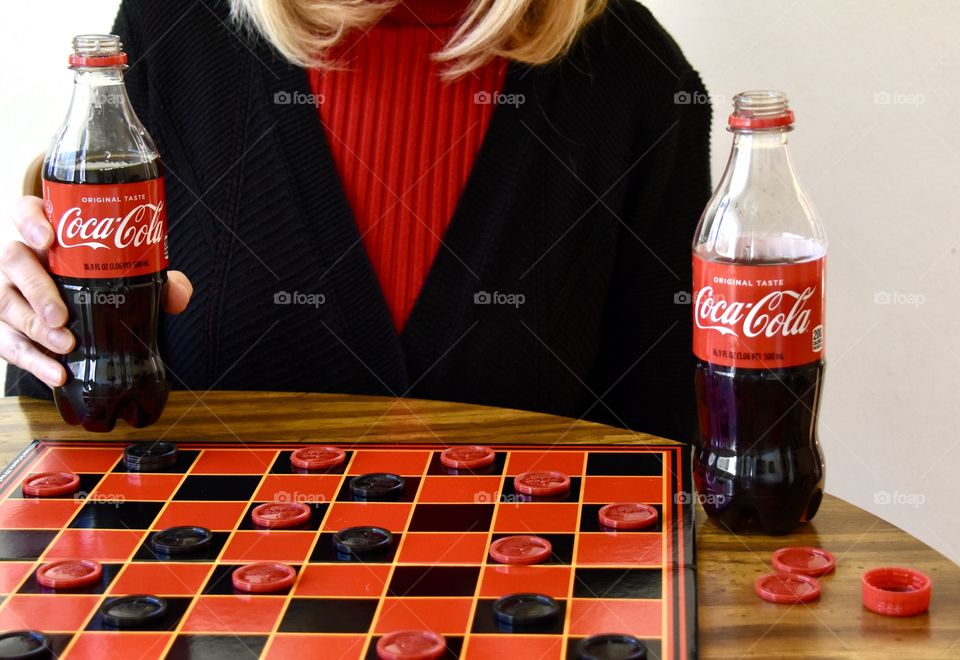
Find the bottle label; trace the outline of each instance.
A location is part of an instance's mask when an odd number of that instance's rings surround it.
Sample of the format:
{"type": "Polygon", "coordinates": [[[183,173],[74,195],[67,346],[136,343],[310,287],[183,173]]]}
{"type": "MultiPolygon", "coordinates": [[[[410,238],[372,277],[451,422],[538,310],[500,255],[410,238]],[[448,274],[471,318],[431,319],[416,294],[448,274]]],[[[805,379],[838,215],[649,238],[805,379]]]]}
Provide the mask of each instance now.
{"type": "Polygon", "coordinates": [[[824,353],[823,322],[824,318],[824,282],[825,258],[795,264],[749,265],[712,262],[693,255],[693,349],[696,356],[704,361],[725,366],[756,369],[773,369],[800,365],[823,359],[824,353]]]}
{"type": "Polygon", "coordinates": [[[163,179],[159,177],[147,181],[116,184],[74,184],[42,180],[45,213],[54,230],[55,240],[48,253],[48,267],[51,273],[70,278],[120,278],[152,274],[168,267],[167,223],[163,179]]]}

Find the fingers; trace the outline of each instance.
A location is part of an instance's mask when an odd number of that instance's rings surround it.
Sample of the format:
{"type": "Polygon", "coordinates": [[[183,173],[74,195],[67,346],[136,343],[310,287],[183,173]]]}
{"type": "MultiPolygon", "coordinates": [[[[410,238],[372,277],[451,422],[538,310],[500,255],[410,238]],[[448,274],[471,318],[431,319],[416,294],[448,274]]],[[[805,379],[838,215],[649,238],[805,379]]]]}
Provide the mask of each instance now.
{"type": "Polygon", "coordinates": [[[166,312],[172,314],[179,314],[186,308],[193,294],[193,286],[189,279],[180,271],[167,271],[168,280],[164,293],[163,307],[166,312]]]}
{"type": "Polygon", "coordinates": [[[75,341],[72,333],[62,327],[54,328],[49,327],[41,318],[37,316],[31,307],[16,290],[7,284],[0,284],[0,321],[56,353],[65,354],[74,348],[75,341]]]}
{"type": "Polygon", "coordinates": [[[67,320],[68,316],[66,307],[62,300],[55,284],[40,262],[36,253],[18,240],[5,244],[0,253],[0,270],[10,283],[18,290],[40,318],[51,328],[63,326],[67,320]]]}
{"type": "Polygon", "coordinates": [[[43,200],[33,196],[23,196],[14,207],[13,220],[20,234],[28,245],[39,251],[46,250],[52,245],[54,238],[53,228],[43,212],[43,200]]]}
{"type": "Polygon", "coordinates": [[[5,323],[0,322],[0,357],[10,363],[20,367],[35,375],[51,387],[58,387],[64,384],[66,380],[66,371],[59,363],[42,353],[28,338],[5,323]]]}

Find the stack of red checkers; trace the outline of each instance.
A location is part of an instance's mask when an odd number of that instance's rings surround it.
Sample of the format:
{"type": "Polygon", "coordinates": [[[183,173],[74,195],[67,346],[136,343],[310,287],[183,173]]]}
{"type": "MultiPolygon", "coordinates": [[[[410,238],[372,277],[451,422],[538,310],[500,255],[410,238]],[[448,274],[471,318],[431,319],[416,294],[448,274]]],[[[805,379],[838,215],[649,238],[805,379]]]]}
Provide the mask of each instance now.
{"type": "Polygon", "coordinates": [[[99,562],[92,560],[62,560],[48,563],[41,566],[36,573],[36,580],[42,586],[53,589],[73,589],[87,586],[99,582],[102,576],[102,567],[99,562]]]}
{"type": "Polygon", "coordinates": [[[556,471],[529,471],[516,476],[514,480],[514,489],[519,493],[532,496],[543,497],[562,495],[570,491],[571,481],[566,474],[556,471]]]}
{"type": "Polygon", "coordinates": [[[22,483],[22,493],[27,496],[44,497],[54,497],[71,494],[77,491],[80,485],[80,480],[78,475],[71,472],[44,472],[28,476],[22,483]]]}
{"type": "Polygon", "coordinates": [[[376,648],[378,657],[382,660],[431,660],[441,657],[446,652],[446,639],[441,635],[432,631],[420,630],[402,630],[389,633],[380,638],[376,648]]]}
{"type": "Polygon", "coordinates": [[[303,503],[293,502],[271,502],[256,506],[251,513],[252,520],[258,526],[273,529],[280,529],[297,527],[309,521],[311,514],[311,508],[303,503]]]}
{"type": "Polygon", "coordinates": [[[495,453],[492,448],[486,446],[472,445],[449,447],[440,454],[440,461],[444,466],[453,469],[479,469],[493,464],[495,460],[495,453]]]}
{"type": "Polygon", "coordinates": [[[503,564],[535,564],[548,560],[552,553],[552,545],[549,540],[533,535],[516,535],[501,538],[493,542],[490,547],[489,554],[496,561],[503,564]]]}
{"type": "Polygon", "coordinates": [[[598,514],[599,522],[602,526],[618,530],[635,530],[647,528],[657,523],[659,515],[656,509],[649,505],[641,503],[616,503],[607,505],[601,508],[598,514]]]}
{"type": "Polygon", "coordinates": [[[291,463],[294,467],[305,470],[320,470],[329,469],[339,466],[345,459],[346,455],[344,451],[336,447],[328,446],[309,446],[298,449],[291,454],[291,463]]]}
{"type": "Polygon", "coordinates": [[[292,586],[296,578],[296,571],[291,567],[281,563],[271,562],[256,562],[239,567],[232,573],[232,584],[238,590],[253,593],[270,593],[284,590],[292,586]]]}

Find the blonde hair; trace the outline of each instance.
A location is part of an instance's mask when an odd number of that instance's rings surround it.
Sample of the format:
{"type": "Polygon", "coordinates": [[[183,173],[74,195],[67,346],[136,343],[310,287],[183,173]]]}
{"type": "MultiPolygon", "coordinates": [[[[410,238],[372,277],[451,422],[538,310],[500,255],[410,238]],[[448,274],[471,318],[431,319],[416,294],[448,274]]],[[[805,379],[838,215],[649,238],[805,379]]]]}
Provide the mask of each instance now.
{"type": "MultiPolygon", "coordinates": [[[[477,68],[495,56],[532,65],[548,63],[565,53],[573,43],[580,30],[603,11],[607,0],[472,0],[450,40],[435,56],[438,61],[448,63],[447,75],[456,76],[477,68]]],[[[233,18],[259,32],[289,61],[304,67],[329,67],[334,65],[325,58],[326,52],[352,30],[365,28],[375,23],[394,6],[396,0],[230,0],[233,18]]]]}

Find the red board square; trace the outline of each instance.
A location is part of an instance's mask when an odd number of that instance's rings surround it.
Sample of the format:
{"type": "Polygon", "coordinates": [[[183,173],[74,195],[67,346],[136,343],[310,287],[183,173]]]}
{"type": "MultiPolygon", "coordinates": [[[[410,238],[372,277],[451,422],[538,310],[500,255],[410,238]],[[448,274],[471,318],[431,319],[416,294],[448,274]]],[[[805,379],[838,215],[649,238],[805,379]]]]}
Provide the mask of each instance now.
{"type": "Polygon", "coordinates": [[[574,503],[514,503],[512,504],[502,504],[498,507],[493,529],[497,532],[535,533],[563,532],[571,533],[577,530],[578,505],[574,503]]]}
{"type": "Polygon", "coordinates": [[[268,475],[263,481],[254,498],[259,501],[312,503],[321,502],[329,502],[335,499],[342,478],[341,475],[268,475]]]}
{"type": "Polygon", "coordinates": [[[423,502],[490,503],[498,500],[501,486],[501,478],[497,476],[481,476],[466,475],[462,476],[429,476],[425,478],[418,497],[418,501],[423,502]]]}
{"type": "Polygon", "coordinates": [[[395,630],[416,629],[426,629],[446,635],[463,635],[468,627],[472,602],[470,598],[385,598],[374,629],[376,633],[387,633],[395,630]]]}
{"type": "Polygon", "coordinates": [[[295,588],[295,596],[370,597],[379,598],[383,591],[392,566],[385,564],[358,564],[337,564],[307,565],[302,570],[295,588]]]}
{"type": "Polygon", "coordinates": [[[486,552],[487,533],[407,533],[403,537],[398,560],[403,563],[430,564],[474,564],[482,562],[486,552]]]}
{"type": "Polygon", "coordinates": [[[663,481],[661,477],[638,476],[628,477],[615,477],[587,476],[583,483],[583,501],[596,503],[630,502],[661,503],[663,499],[663,481]]]}
{"type": "Polygon", "coordinates": [[[259,596],[200,596],[182,627],[183,632],[194,632],[269,633],[278,619],[285,602],[283,597],[259,596]]]}
{"type": "Polygon", "coordinates": [[[152,562],[148,563],[130,563],[114,580],[109,590],[111,594],[151,594],[163,596],[171,596],[194,595],[200,591],[212,568],[212,564],[152,562]]]}
{"type": "Polygon", "coordinates": [[[155,500],[166,501],[177,488],[183,475],[169,474],[112,473],[105,476],[92,493],[99,498],[104,498],[110,501],[120,500],[144,501],[155,500]]]}
{"type": "Polygon", "coordinates": [[[264,660],[288,660],[293,657],[299,660],[356,660],[360,658],[366,640],[365,636],[353,635],[324,635],[320,637],[315,635],[289,634],[277,634],[267,650],[264,660]]]}
{"type": "Polygon", "coordinates": [[[241,531],[234,534],[223,553],[222,561],[273,561],[298,563],[305,560],[315,537],[314,532],[273,531],[241,531]]]}
{"type": "Polygon", "coordinates": [[[614,631],[639,637],[653,637],[661,634],[662,618],[662,600],[610,599],[574,599],[571,606],[569,634],[574,635],[582,635],[586,636],[614,631]]]}
{"type": "Polygon", "coordinates": [[[44,557],[46,561],[57,559],[93,559],[99,561],[125,561],[141,543],[145,532],[139,531],[90,529],[66,529],[47,551],[44,557]]]}
{"type": "Polygon", "coordinates": [[[409,476],[418,476],[423,474],[431,452],[403,450],[397,450],[361,450],[356,453],[349,467],[349,474],[354,475],[375,472],[387,472],[409,476]]]}
{"type": "Polygon", "coordinates": [[[94,473],[108,472],[123,458],[123,449],[119,447],[110,449],[102,448],[67,447],[49,447],[46,451],[31,468],[31,472],[56,471],[64,471],[94,473]]]}
{"type": "Polygon", "coordinates": [[[408,503],[344,502],[335,502],[331,507],[324,525],[324,531],[337,531],[354,526],[369,525],[382,527],[394,532],[404,531],[413,505],[408,503]]]}
{"type": "Polygon", "coordinates": [[[469,638],[464,657],[468,657],[472,660],[502,660],[506,658],[526,658],[540,660],[560,660],[563,656],[563,639],[556,636],[503,635],[474,635],[469,638]]]}
{"type": "Polygon", "coordinates": [[[162,512],[154,525],[159,529],[176,526],[197,525],[216,531],[230,530],[234,528],[248,506],[246,502],[188,502],[172,501],[162,512]]]}
{"type": "Polygon", "coordinates": [[[227,450],[205,449],[191,469],[191,474],[261,474],[268,472],[277,454],[277,450],[251,449],[236,448],[227,450]]]}
{"type": "Polygon", "coordinates": [[[79,500],[55,499],[9,499],[0,503],[0,528],[9,529],[59,529],[67,524],[81,504],[79,500]]]}
{"type": "Polygon", "coordinates": [[[72,660],[88,659],[95,660],[106,658],[135,658],[139,660],[150,660],[162,658],[166,647],[173,635],[168,633],[138,632],[132,634],[128,633],[104,632],[85,632],[79,635],[71,649],[68,657],[72,660]]]}
{"type": "Polygon", "coordinates": [[[584,565],[588,564],[597,565],[660,565],[663,561],[662,535],[657,533],[631,532],[585,533],[580,535],[577,553],[577,563],[584,565]]]}
{"type": "Polygon", "coordinates": [[[545,449],[541,451],[511,451],[506,466],[506,474],[514,476],[529,471],[537,471],[550,470],[563,472],[569,476],[579,476],[583,473],[583,469],[586,452],[582,451],[570,451],[554,449],[545,449]]]}
{"type": "Polygon", "coordinates": [[[12,593],[20,583],[34,567],[34,563],[6,562],[0,562],[0,593],[12,593]]]}
{"type": "Polygon", "coordinates": [[[0,612],[0,631],[31,629],[48,632],[59,631],[75,631],[80,628],[99,601],[100,596],[73,595],[59,594],[55,597],[44,595],[11,595],[0,612]]]}
{"type": "Polygon", "coordinates": [[[569,591],[572,568],[565,566],[525,566],[489,565],[485,568],[481,582],[480,596],[496,598],[513,593],[527,592],[540,593],[555,597],[566,597],[569,591]]]}

